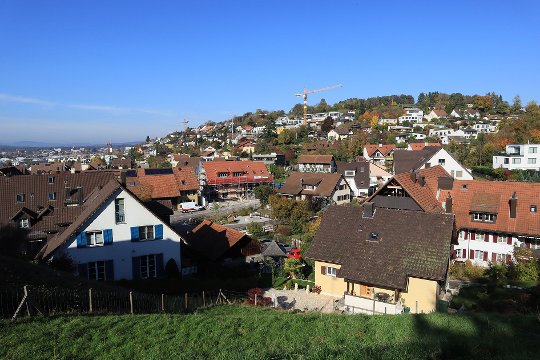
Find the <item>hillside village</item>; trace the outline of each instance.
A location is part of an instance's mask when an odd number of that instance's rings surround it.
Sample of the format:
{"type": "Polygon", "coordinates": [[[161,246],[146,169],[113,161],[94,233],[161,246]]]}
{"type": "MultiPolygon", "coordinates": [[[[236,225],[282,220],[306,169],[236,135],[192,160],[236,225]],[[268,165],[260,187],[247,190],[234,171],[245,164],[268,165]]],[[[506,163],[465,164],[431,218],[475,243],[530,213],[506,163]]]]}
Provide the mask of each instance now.
{"type": "MultiPolygon", "coordinates": [[[[228,279],[222,284],[205,285],[209,278],[235,270],[234,290],[304,288],[315,296],[327,296],[335,301],[326,311],[374,314],[422,313],[472,310],[456,300],[464,280],[473,282],[495,276],[500,284],[537,283],[540,242],[538,162],[540,111],[534,102],[523,108],[517,97],[512,107],[495,94],[470,97],[432,93],[420,95],[415,105],[399,104],[395,99],[415,102],[407,96],[348,100],[329,107],[323,100],[302,119],[294,107],[290,113],[258,111],[218,123],[208,123],[128,147],[107,147],[90,149],[17,149],[3,152],[0,183],[0,217],[3,254],[41,262],[91,281],[136,281],[168,277],[187,292],[184,282],[198,283],[198,288],[224,287],[228,279]],[[528,125],[528,133],[513,133],[520,122],[528,125]],[[448,100],[457,98],[462,100],[453,106],[448,100]]],[[[512,308],[524,310],[531,304],[514,303],[512,308]]],[[[271,290],[265,296],[275,297],[271,290]]]]}

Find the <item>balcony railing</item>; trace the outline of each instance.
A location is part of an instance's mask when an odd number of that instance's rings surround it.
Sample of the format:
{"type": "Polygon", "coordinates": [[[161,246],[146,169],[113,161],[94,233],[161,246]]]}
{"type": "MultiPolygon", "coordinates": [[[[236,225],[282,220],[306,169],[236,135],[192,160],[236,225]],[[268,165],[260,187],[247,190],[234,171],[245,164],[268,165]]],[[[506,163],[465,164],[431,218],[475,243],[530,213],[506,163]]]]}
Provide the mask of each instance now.
{"type": "Polygon", "coordinates": [[[378,300],[375,298],[370,298],[348,294],[349,293],[345,293],[344,298],[344,306],[346,311],[353,313],[376,314],[399,314],[403,312],[403,308],[400,301],[396,302],[392,301],[386,302],[378,300]]]}
{"type": "Polygon", "coordinates": [[[268,183],[273,182],[273,175],[267,176],[250,176],[228,177],[210,179],[207,181],[207,185],[236,185],[240,184],[259,183],[268,183]]]}

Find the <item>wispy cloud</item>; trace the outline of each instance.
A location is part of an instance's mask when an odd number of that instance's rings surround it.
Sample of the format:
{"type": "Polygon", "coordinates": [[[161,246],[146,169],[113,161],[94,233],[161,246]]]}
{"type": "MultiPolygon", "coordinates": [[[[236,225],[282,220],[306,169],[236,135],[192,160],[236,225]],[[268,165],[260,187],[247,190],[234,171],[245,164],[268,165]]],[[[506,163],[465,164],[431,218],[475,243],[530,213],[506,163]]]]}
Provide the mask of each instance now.
{"type": "Polygon", "coordinates": [[[74,109],[89,111],[96,111],[108,113],[113,115],[128,114],[132,114],[136,113],[143,114],[166,117],[173,117],[177,116],[174,112],[140,108],[131,108],[108,105],[90,104],[63,104],[35,98],[23,97],[0,93],[0,101],[19,103],[42,106],[59,106],[74,109]]]}
{"type": "Polygon", "coordinates": [[[54,106],[58,105],[57,103],[40,99],[27,97],[15,96],[7,94],[1,93],[0,94],[0,101],[8,102],[21,103],[36,105],[45,106],[54,106]]]}

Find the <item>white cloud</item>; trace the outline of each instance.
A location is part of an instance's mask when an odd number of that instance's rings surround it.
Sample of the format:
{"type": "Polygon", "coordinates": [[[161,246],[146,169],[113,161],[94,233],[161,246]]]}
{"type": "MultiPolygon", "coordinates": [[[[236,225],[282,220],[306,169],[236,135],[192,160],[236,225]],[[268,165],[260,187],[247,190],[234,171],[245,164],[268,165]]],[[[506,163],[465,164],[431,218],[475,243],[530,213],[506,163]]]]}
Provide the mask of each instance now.
{"type": "Polygon", "coordinates": [[[36,105],[47,106],[54,106],[59,104],[52,102],[40,99],[34,98],[16,96],[0,93],[0,101],[10,102],[21,103],[36,105]]]}

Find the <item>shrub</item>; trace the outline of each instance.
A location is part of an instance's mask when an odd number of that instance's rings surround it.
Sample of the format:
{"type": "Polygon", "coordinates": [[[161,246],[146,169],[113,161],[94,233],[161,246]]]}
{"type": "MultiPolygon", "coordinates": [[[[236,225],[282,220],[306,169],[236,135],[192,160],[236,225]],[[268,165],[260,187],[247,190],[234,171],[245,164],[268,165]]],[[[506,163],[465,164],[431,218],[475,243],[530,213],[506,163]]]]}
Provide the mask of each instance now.
{"type": "Polygon", "coordinates": [[[320,294],[322,289],[321,290],[321,286],[320,285],[316,285],[312,288],[312,292],[317,293],[315,294],[320,294]]]}
{"type": "Polygon", "coordinates": [[[180,278],[180,273],[177,265],[175,260],[171,258],[167,262],[165,266],[165,274],[167,278],[176,279],[180,278]]]}
{"type": "Polygon", "coordinates": [[[248,290],[247,295],[248,293],[248,298],[247,303],[253,305],[255,305],[255,298],[257,298],[257,302],[256,305],[259,306],[267,306],[271,304],[273,300],[269,297],[264,297],[262,296],[264,292],[265,291],[260,288],[253,288],[248,290]]]}
{"type": "Polygon", "coordinates": [[[295,277],[300,274],[303,266],[302,262],[298,259],[292,258],[285,259],[285,260],[283,268],[286,273],[290,274],[294,277],[295,277]]]}
{"type": "Polygon", "coordinates": [[[491,285],[500,286],[506,284],[508,279],[507,278],[508,268],[505,264],[494,262],[496,263],[490,263],[489,268],[485,272],[486,276],[487,276],[489,281],[491,285]]]}
{"type": "Polygon", "coordinates": [[[482,267],[473,265],[471,261],[467,260],[464,264],[460,263],[455,263],[450,265],[450,271],[449,269],[450,277],[452,278],[464,280],[471,280],[476,281],[480,279],[485,275],[485,271],[482,267]]]}
{"type": "Polygon", "coordinates": [[[69,272],[73,272],[75,270],[75,266],[71,258],[66,254],[62,254],[58,256],[54,256],[48,263],[49,266],[57,270],[69,272]]]}
{"type": "Polygon", "coordinates": [[[260,223],[254,222],[250,222],[246,227],[247,231],[254,237],[257,238],[263,236],[264,236],[265,232],[264,233],[263,227],[260,223]]]}

